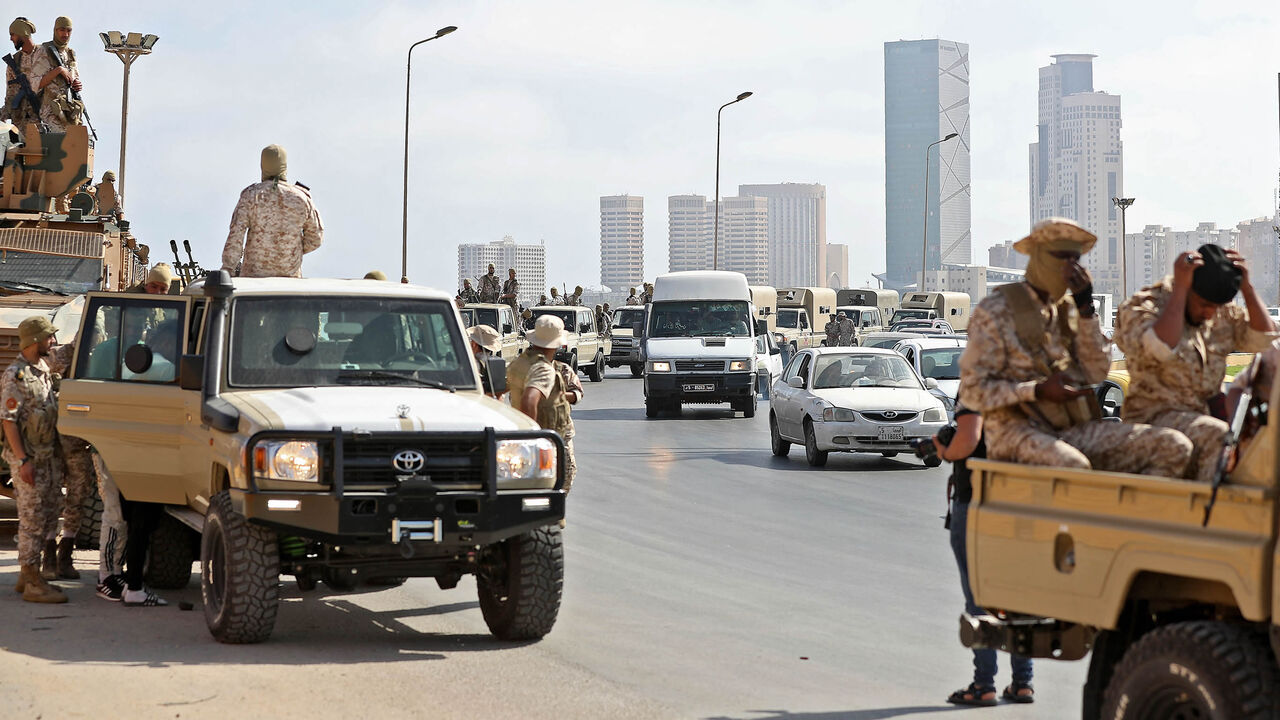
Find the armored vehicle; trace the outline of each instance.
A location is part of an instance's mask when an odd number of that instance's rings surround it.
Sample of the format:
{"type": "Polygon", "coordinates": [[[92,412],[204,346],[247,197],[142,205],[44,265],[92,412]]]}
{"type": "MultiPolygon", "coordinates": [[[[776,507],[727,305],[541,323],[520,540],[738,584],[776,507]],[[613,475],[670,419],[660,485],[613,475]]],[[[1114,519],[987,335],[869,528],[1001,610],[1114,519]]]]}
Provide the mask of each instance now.
{"type": "MultiPolygon", "coordinates": [[[[293,576],[301,589],[313,588],[318,580],[342,590],[363,582],[394,585],[410,577],[433,577],[442,589],[454,588],[463,575],[475,575],[481,612],[493,635],[503,639],[538,639],[551,630],[558,612],[563,578],[564,444],[559,435],[484,394],[452,295],[412,285],[362,280],[234,279],[217,270],[179,295],[89,293],[77,356],[60,392],[59,429],[94,445],[126,499],[164,504],[168,512],[150,547],[151,582],[164,588],[185,586],[197,550],[205,618],[211,635],[225,643],[263,642],[272,632],[279,603],[279,575],[293,576]]],[[[505,386],[505,361],[489,358],[488,376],[505,386]]]]}

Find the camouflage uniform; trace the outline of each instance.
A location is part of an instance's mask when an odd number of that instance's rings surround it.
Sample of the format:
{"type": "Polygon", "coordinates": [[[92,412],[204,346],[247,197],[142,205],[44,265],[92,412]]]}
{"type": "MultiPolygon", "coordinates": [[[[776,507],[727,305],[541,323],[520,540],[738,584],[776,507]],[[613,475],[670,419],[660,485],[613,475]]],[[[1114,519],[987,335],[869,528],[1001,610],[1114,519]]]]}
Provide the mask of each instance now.
{"type": "Polygon", "coordinates": [[[502,291],[501,295],[511,295],[511,298],[499,301],[509,305],[515,312],[519,312],[519,303],[518,299],[519,287],[519,282],[515,279],[509,279],[503,282],[502,291]]]}
{"type": "Polygon", "coordinates": [[[1220,392],[1225,373],[1227,355],[1233,351],[1259,352],[1269,347],[1272,335],[1250,328],[1246,309],[1234,304],[1222,305],[1215,316],[1197,327],[1185,322],[1182,337],[1173,349],[1155,335],[1154,326],[1172,291],[1172,279],[1170,275],[1157,284],[1141,290],[1123,304],[1117,315],[1115,342],[1125,354],[1131,380],[1122,410],[1125,420],[1172,428],[1186,434],[1195,447],[1188,475],[1204,482],[1212,482],[1228,427],[1226,423],[1209,415],[1208,400],[1220,392]]]}
{"type": "MultiPolygon", "coordinates": [[[[6,82],[5,102],[0,115],[0,119],[9,119],[17,126],[20,132],[25,132],[27,124],[41,122],[45,112],[43,103],[39,115],[26,99],[15,109],[12,105],[19,91],[15,76],[11,68],[5,62],[6,82]]],[[[42,78],[51,69],[48,54],[36,45],[31,52],[15,51],[13,55],[27,79],[32,91],[40,98],[39,84],[42,78]]]]}
{"type": "MultiPolygon", "coordinates": [[[[41,93],[41,119],[51,131],[64,132],[68,123],[58,107],[58,102],[67,97],[69,85],[67,81],[59,76],[49,83],[41,93]]],[[[55,43],[51,41],[37,47],[37,52],[46,55],[50,70],[59,66],[49,53],[56,53],[70,72],[74,79],[79,79],[78,69],[74,52],[69,46],[60,50],[55,43]]]]}
{"type": "Polygon", "coordinates": [[[33,467],[33,484],[27,484],[18,477],[18,457],[5,442],[4,459],[13,470],[13,482],[19,515],[18,550],[20,564],[39,567],[44,543],[56,536],[61,500],[61,486],[63,467],[56,427],[57,417],[56,385],[59,378],[44,361],[34,365],[21,356],[0,375],[0,419],[12,421],[18,426],[27,460],[33,467]]]}
{"type": "Polygon", "coordinates": [[[465,303],[476,303],[480,302],[479,295],[476,290],[472,287],[468,284],[464,284],[463,288],[459,291],[458,296],[462,298],[465,303]]]}
{"type": "Polygon", "coordinates": [[[1104,379],[1110,364],[1107,341],[1100,330],[1098,317],[1081,318],[1069,296],[1055,305],[1044,304],[1024,282],[1009,289],[1028,293],[1044,324],[1044,341],[1040,348],[1028,348],[1017,334],[1014,308],[1003,291],[991,294],[976,307],[969,325],[967,346],[961,357],[960,403],[983,414],[985,439],[989,458],[1039,465],[1138,473],[1179,477],[1191,456],[1191,442],[1174,430],[1143,425],[1092,420],[1062,428],[1064,409],[1047,404],[1036,405],[1035,386],[1048,378],[1047,367],[1064,371],[1077,383],[1097,383],[1104,379]],[[1074,338],[1062,326],[1075,327],[1074,338]]]}
{"type": "Polygon", "coordinates": [[[301,186],[274,180],[268,180],[248,186],[241,194],[234,212],[222,257],[222,268],[233,273],[244,257],[239,273],[240,277],[301,277],[302,256],[319,248],[323,240],[323,224],[308,191],[301,186]]]}
{"type": "Polygon", "coordinates": [[[855,323],[847,317],[843,317],[838,323],[839,329],[839,338],[838,342],[839,346],[845,347],[853,345],[857,327],[855,323]]]}
{"type": "Polygon", "coordinates": [[[500,295],[501,282],[496,274],[486,274],[480,277],[478,291],[480,302],[487,303],[497,303],[500,295]]]}
{"type": "Polygon", "coordinates": [[[835,347],[839,346],[839,342],[840,328],[839,323],[835,320],[829,320],[824,329],[826,336],[826,345],[829,347],[835,347]]]}
{"type": "Polygon", "coordinates": [[[567,493],[577,472],[572,440],[575,433],[568,402],[564,395],[568,389],[574,389],[581,394],[581,385],[572,369],[561,362],[547,360],[538,347],[529,347],[507,367],[507,381],[513,404],[522,403],[526,387],[535,387],[542,393],[544,398],[538,407],[536,419],[541,428],[554,430],[561,435],[565,443],[566,464],[564,489],[567,493]],[[570,388],[570,377],[575,385],[570,388]]]}
{"type": "Polygon", "coordinates": [[[648,304],[652,302],[652,290],[646,287],[639,297],[639,304],[648,304]]]}
{"type": "MultiPolygon", "coordinates": [[[[64,468],[62,486],[66,488],[62,506],[62,538],[73,542],[83,522],[83,509],[85,502],[92,494],[96,479],[88,442],[80,438],[59,434],[60,448],[63,456],[64,468]]],[[[45,359],[50,371],[57,376],[64,376],[70,368],[75,354],[75,342],[54,347],[45,359]]]]}
{"type": "Polygon", "coordinates": [[[630,295],[626,299],[624,304],[630,306],[641,304],[637,295],[632,291],[630,295]]]}

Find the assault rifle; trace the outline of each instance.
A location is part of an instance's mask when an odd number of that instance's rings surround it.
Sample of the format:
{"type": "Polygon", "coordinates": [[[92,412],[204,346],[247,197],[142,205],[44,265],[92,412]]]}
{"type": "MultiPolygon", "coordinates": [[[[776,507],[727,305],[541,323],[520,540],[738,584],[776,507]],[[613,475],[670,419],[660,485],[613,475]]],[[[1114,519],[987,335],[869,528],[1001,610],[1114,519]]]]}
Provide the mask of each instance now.
{"type": "Polygon", "coordinates": [[[1213,479],[1211,493],[1205,509],[1202,527],[1207,527],[1214,504],[1221,484],[1226,478],[1230,461],[1238,445],[1243,424],[1249,413],[1252,396],[1252,387],[1246,385],[1239,397],[1229,427],[1219,459],[1217,469],[1213,479]]]}
{"type": "Polygon", "coordinates": [[[18,90],[11,103],[9,109],[12,114],[16,113],[17,109],[24,100],[29,103],[36,117],[39,118],[41,107],[41,102],[38,94],[33,91],[26,76],[22,71],[18,60],[13,54],[3,55],[3,60],[13,73],[14,79],[7,82],[18,86],[18,90]]]}
{"type": "MultiPolygon", "coordinates": [[[[66,97],[58,98],[55,104],[59,113],[67,123],[78,124],[82,116],[95,141],[99,140],[80,95],[72,86],[70,82],[66,82],[67,89],[66,97]]],[[[60,54],[52,44],[48,43],[44,45],[53,63],[60,68],[67,68],[60,54]]]]}

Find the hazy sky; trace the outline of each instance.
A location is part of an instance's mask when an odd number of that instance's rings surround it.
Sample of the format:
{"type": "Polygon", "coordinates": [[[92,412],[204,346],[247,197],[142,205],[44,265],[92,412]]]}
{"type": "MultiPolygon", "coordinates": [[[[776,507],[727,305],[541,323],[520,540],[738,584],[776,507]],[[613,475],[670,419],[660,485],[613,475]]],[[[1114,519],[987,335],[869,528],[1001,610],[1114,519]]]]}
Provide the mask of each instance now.
{"type": "Polygon", "coordinates": [[[985,265],[987,246],[1020,236],[1028,225],[1027,146],[1035,137],[1037,71],[1054,53],[1095,52],[1095,88],[1122,95],[1126,193],[1138,199],[1128,215],[1131,229],[1151,222],[1185,228],[1204,220],[1226,225],[1272,213],[1278,167],[1277,73],[1280,69],[1280,17],[1273,0],[1220,2],[1027,2],[1023,0],[948,2],[546,2],[504,2],[110,3],[54,0],[9,6],[36,22],[39,40],[48,40],[56,14],[71,14],[89,108],[100,135],[95,175],[118,166],[121,65],[102,50],[97,31],[113,29],[159,34],[154,54],[136,62],[131,77],[127,188],[129,214],[137,234],[168,260],[168,239],[190,239],[200,261],[216,266],[238,192],[258,177],[258,151],[272,142],[288,148],[290,178],[310,185],[325,222],[325,245],[303,262],[307,276],[358,276],[376,267],[398,277],[400,267],[405,55],[408,45],[449,24],[460,30],[415,50],[410,148],[409,276],[416,282],[452,289],[458,242],[546,241],[550,282],[599,285],[599,195],[624,193],[645,196],[647,277],[667,270],[667,195],[713,192],[716,108],[745,89],[756,95],[724,112],[721,188],[732,196],[738,183],[822,182],[828,190],[828,242],[851,244],[851,279],[860,283],[884,268],[883,42],[939,37],[970,44],[974,260],[985,265]]]}

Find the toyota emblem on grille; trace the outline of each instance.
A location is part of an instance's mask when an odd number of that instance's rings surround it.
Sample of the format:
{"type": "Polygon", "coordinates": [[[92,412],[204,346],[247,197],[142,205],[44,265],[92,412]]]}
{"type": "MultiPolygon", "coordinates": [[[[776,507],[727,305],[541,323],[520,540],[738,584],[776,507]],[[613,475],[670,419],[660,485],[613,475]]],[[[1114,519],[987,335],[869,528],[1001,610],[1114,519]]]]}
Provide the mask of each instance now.
{"type": "Polygon", "coordinates": [[[399,451],[393,456],[392,463],[394,469],[403,473],[416,473],[421,470],[425,464],[425,457],[423,453],[417,450],[408,449],[399,451]]]}
{"type": "Polygon", "coordinates": [[[883,417],[887,419],[893,419],[897,417],[898,413],[895,411],[886,411],[882,413],[883,417]]]}

